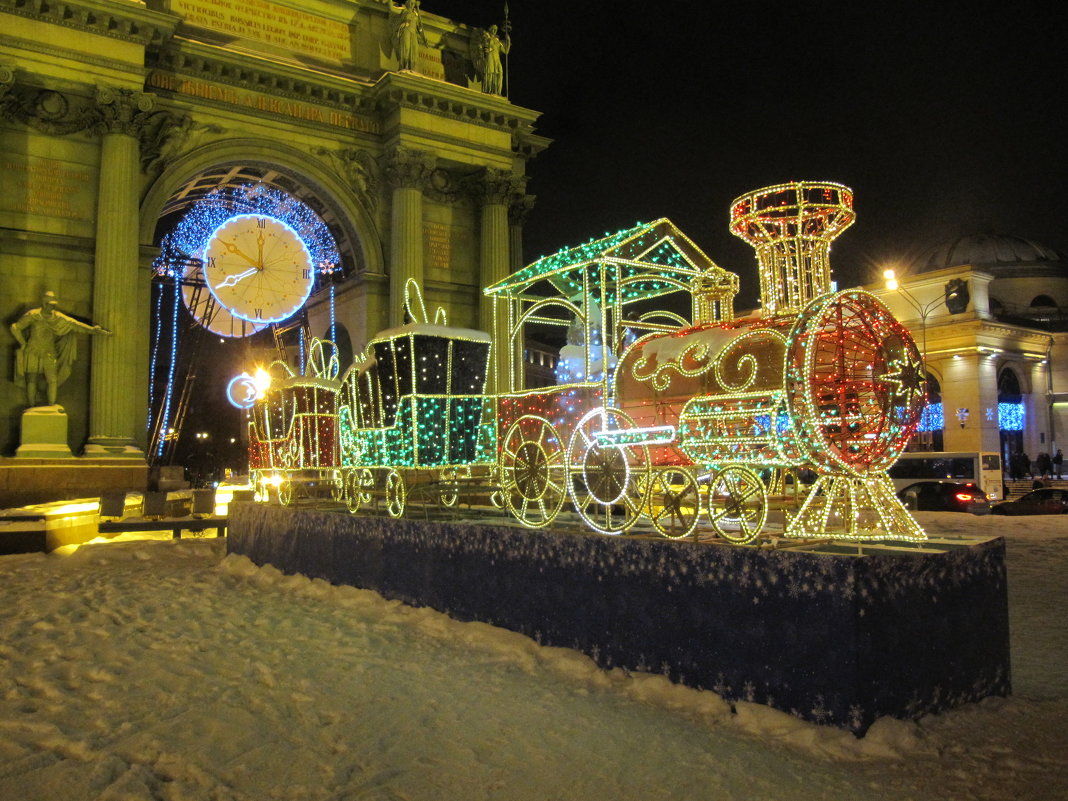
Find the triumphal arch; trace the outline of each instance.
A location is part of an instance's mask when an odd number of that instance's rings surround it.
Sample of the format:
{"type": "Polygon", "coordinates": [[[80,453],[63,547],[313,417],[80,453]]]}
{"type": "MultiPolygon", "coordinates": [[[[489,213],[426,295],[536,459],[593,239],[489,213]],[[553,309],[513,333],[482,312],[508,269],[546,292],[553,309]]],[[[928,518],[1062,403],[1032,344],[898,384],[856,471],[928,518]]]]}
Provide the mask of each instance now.
{"type": "MultiPolygon", "coordinates": [[[[479,28],[440,17],[410,0],[0,0],[0,281],[5,328],[20,319],[46,291],[53,291],[63,312],[111,333],[84,338],[59,400],[69,417],[71,447],[90,458],[144,461],[148,409],[153,277],[165,237],[200,200],[236,186],[259,186],[285,194],[316,213],[329,231],[339,262],[331,267],[331,309],[357,350],[375,331],[401,322],[403,289],[412,277],[421,284],[428,304],[448,310],[450,324],[489,328],[482,290],[519,266],[521,223],[533,200],[526,190],[526,162],[549,143],[533,131],[537,114],[506,99],[508,26],[479,28]]],[[[0,342],[3,454],[14,452],[26,397],[14,380],[16,340],[6,335],[0,342]]],[[[317,281],[303,309],[313,324],[325,314],[325,281],[317,281]]]]}

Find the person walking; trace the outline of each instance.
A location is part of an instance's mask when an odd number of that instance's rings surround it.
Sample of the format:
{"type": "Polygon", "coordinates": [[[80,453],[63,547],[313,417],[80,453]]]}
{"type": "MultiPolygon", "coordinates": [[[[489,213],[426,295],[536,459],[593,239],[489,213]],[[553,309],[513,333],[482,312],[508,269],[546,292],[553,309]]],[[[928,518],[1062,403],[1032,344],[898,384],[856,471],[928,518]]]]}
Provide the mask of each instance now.
{"type": "Polygon", "coordinates": [[[1040,452],[1036,460],[1036,466],[1038,475],[1043,479],[1049,478],[1051,476],[1052,468],[1052,463],[1050,455],[1045,452],[1040,452]]]}

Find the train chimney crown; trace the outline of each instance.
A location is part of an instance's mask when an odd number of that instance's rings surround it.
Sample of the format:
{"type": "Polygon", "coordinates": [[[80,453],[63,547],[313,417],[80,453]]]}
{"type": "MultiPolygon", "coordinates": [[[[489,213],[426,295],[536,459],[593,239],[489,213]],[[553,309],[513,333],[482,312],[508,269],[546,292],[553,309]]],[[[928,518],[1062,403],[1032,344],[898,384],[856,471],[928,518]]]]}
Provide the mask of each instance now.
{"type": "Polygon", "coordinates": [[[829,182],[791,182],[752,191],[732,201],[729,230],[753,246],[757,253],[762,308],[767,315],[797,314],[815,298],[831,290],[829,255],[831,242],[855,221],[852,190],[840,184],[829,182]]]}

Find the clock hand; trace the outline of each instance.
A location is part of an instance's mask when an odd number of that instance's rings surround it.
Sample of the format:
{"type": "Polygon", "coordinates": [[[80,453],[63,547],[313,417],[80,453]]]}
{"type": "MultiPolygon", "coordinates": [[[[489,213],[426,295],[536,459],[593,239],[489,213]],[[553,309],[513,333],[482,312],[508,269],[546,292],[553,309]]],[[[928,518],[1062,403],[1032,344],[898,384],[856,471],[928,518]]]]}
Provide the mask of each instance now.
{"type": "Polygon", "coordinates": [[[237,255],[256,267],[257,270],[262,268],[259,264],[244,253],[232,243],[230,242],[223,241],[223,245],[228,251],[237,255]]]}
{"type": "Polygon", "coordinates": [[[236,286],[238,282],[249,276],[254,275],[261,270],[255,266],[241,273],[227,276],[222,282],[216,285],[216,289],[236,286]]]}
{"type": "Polygon", "coordinates": [[[258,250],[258,263],[260,271],[264,268],[263,249],[265,238],[263,231],[259,231],[257,238],[258,250]]]}

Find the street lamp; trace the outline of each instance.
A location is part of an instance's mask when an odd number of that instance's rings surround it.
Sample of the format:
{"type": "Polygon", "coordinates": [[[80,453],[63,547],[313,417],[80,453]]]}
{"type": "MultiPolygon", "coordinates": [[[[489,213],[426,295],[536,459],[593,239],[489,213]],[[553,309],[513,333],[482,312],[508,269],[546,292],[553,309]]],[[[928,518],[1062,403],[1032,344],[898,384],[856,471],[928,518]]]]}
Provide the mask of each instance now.
{"type": "Polygon", "coordinates": [[[940,296],[925,304],[920,303],[905,287],[900,285],[896,278],[896,272],[892,269],[886,269],[883,273],[886,289],[898,292],[919,314],[921,321],[921,335],[922,343],[921,352],[924,374],[924,381],[927,381],[927,341],[926,337],[927,319],[930,314],[944,298],[940,296]]]}

